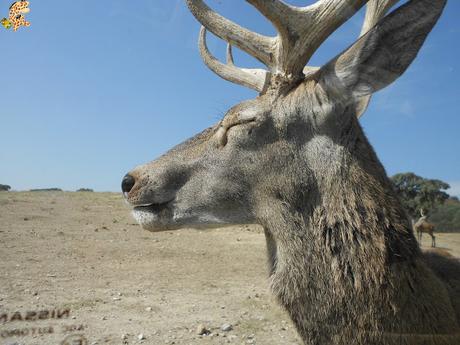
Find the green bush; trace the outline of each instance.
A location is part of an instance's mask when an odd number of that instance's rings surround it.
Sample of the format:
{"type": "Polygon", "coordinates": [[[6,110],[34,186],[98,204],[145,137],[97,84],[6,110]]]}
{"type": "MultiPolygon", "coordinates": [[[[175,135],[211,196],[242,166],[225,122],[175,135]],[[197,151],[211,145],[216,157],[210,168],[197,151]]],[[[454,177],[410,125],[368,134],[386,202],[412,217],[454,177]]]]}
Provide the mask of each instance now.
{"type": "Polygon", "coordinates": [[[55,191],[62,191],[62,189],[58,188],[43,188],[41,189],[32,189],[29,191],[34,192],[41,192],[46,191],[44,192],[55,191]]]}
{"type": "Polygon", "coordinates": [[[93,189],[87,188],[81,188],[76,191],[77,192],[93,192],[93,189]]]}
{"type": "Polygon", "coordinates": [[[2,184],[0,184],[0,191],[9,191],[11,188],[11,186],[2,184]]]}
{"type": "Polygon", "coordinates": [[[440,232],[460,232],[460,201],[456,198],[451,198],[432,212],[429,218],[436,226],[435,231],[440,232]]]}

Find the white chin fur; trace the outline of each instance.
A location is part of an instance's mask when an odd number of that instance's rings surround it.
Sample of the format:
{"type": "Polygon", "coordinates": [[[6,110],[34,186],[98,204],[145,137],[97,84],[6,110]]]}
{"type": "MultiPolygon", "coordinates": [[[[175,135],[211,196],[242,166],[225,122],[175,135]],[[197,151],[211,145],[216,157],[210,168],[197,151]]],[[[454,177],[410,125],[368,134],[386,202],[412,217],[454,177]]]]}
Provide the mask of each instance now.
{"type": "Polygon", "coordinates": [[[164,228],[164,224],[162,224],[158,215],[154,213],[140,210],[133,210],[132,213],[133,218],[145,229],[152,231],[158,230],[156,231],[158,231],[164,228]]]}
{"type": "Polygon", "coordinates": [[[184,226],[213,227],[220,226],[228,224],[217,218],[211,215],[202,215],[196,218],[192,222],[189,218],[189,222],[185,221],[185,223],[179,221],[180,215],[175,214],[175,217],[171,217],[165,216],[160,213],[155,213],[142,210],[135,209],[131,212],[134,218],[144,229],[155,232],[160,231],[177,229],[182,227],[180,223],[187,224],[184,226]]]}

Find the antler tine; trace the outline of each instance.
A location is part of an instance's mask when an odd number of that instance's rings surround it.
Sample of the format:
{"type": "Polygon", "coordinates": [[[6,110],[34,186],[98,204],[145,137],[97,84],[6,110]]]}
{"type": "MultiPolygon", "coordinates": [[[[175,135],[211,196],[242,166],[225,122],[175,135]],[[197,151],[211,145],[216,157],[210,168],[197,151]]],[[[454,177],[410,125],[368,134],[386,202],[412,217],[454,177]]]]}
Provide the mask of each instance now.
{"type": "Polygon", "coordinates": [[[322,0],[303,8],[303,10],[311,19],[311,23],[306,24],[312,26],[312,30],[308,30],[306,35],[304,35],[304,39],[307,39],[306,43],[308,44],[307,55],[308,60],[319,47],[331,34],[364,6],[369,0],[322,0]]]}
{"type": "Polygon", "coordinates": [[[227,42],[236,46],[256,58],[267,66],[272,66],[272,55],[275,44],[275,38],[262,35],[249,30],[225,18],[209,8],[202,0],[186,0],[188,7],[197,20],[205,27],[214,34],[227,42]]]}
{"type": "MultiPolygon", "coordinates": [[[[366,13],[363,25],[361,30],[360,37],[364,35],[371,29],[384,17],[391,7],[395,5],[399,0],[370,0],[367,5],[366,13]]],[[[372,96],[368,95],[359,100],[357,107],[357,117],[360,118],[366,111],[372,96]]]]}
{"type": "Polygon", "coordinates": [[[200,30],[199,41],[199,46],[201,55],[206,65],[215,73],[224,79],[234,83],[248,87],[257,91],[260,93],[265,89],[267,82],[269,73],[267,71],[260,69],[244,69],[236,67],[233,63],[233,58],[231,50],[231,45],[228,45],[227,56],[228,62],[225,64],[216,59],[210,52],[207,46],[206,39],[206,29],[203,25],[200,30]]]}
{"type": "Polygon", "coordinates": [[[290,23],[300,13],[299,8],[285,4],[284,2],[277,0],[245,0],[253,6],[267,18],[275,27],[282,37],[287,37],[289,34],[289,29],[290,23]]]}
{"type": "Polygon", "coordinates": [[[362,28],[361,32],[360,37],[367,33],[378,21],[384,17],[390,8],[396,4],[400,0],[370,0],[367,5],[367,8],[364,22],[362,28]]]}
{"type": "Polygon", "coordinates": [[[226,56],[227,64],[230,65],[234,66],[234,62],[232,50],[232,47],[230,43],[228,43],[227,46],[227,54],[226,56]]]}

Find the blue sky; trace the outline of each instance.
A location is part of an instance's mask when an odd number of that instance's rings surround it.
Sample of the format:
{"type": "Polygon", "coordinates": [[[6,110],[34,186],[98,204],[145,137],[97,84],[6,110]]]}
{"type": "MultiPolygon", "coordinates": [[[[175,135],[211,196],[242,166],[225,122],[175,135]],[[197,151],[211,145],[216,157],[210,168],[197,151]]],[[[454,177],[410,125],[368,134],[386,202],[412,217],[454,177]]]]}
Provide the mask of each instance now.
{"type": "MultiPolygon", "coordinates": [[[[218,121],[229,107],[244,99],[254,98],[255,92],[222,80],[207,69],[201,61],[196,44],[199,26],[187,9],[183,0],[151,0],[71,1],[31,0],[31,12],[26,16],[33,26],[15,32],[0,29],[1,54],[0,113],[0,183],[8,184],[17,190],[34,188],[59,187],[70,191],[84,186],[100,191],[118,191],[122,176],[136,165],[150,161],[174,145],[218,121]]],[[[460,104],[460,72],[459,23],[460,1],[450,0],[443,16],[410,69],[396,83],[375,95],[361,124],[390,175],[399,172],[412,171],[424,177],[443,179],[452,185],[451,195],[460,195],[460,104]]],[[[274,30],[266,20],[242,0],[207,0],[211,7],[242,25],[265,34],[274,34],[274,30]]],[[[363,15],[362,10],[323,45],[310,63],[317,65],[325,63],[354,41],[358,35],[363,15]]],[[[215,39],[210,39],[209,46],[216,56],[224,57],[225,45],[215,39]]],[[[236,63],[246,67],[257,66],[256,62],[245,54],[236,52],[236,63]]],[[[11,1],[0,0],[0,17],[6,16],[11,1]]],[[[288,2],[297,6],[314,2],[297,0],[288,2]]]]}

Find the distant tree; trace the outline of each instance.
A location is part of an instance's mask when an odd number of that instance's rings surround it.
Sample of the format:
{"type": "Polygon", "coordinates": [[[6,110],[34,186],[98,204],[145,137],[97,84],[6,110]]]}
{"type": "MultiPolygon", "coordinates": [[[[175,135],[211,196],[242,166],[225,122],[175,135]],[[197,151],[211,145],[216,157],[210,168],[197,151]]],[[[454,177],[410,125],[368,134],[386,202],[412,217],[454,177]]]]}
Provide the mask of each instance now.
{"type": "Polygon", "coordinates": [[[81,188],[76,191],[78,192],[93,192],[93,189],[87,188],[81,188]]]}
{"type": "Polygon", "coordinates": [[[436,224],[436,230],[439,232],[460,232],[460,201],[455,197],[451,197],[442,205],[436,208],[429,217],[431,221],[436,224]]]}
{"type": "Polygon", "coordinates": [[[46,191],[44,192],[57,191],[62,191],[62,189],[58,188],[43,188],[41,189],[32,189],[29,191],[34,192],[42,192],[46,191]]]}
{"type": "Polygon", "coordinates": [[[419,218],[421,211],[425,214],[432,212],[437,207],[445,202],[450,196],[444,191],[450,188],[449,184],[439,180],[433,179],[427,179],[410,172],[411,173],[401,173],[394,175],[391,179],[400,198],[409,215],[413,218],[419,218]]]}
{"type": "Polygon", "coordinates": [[[9,191],[11,188],[11,186],[2,184],[0,184],[0,191],[9,191]]]}

